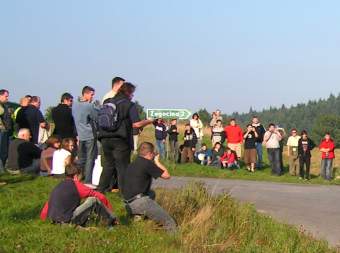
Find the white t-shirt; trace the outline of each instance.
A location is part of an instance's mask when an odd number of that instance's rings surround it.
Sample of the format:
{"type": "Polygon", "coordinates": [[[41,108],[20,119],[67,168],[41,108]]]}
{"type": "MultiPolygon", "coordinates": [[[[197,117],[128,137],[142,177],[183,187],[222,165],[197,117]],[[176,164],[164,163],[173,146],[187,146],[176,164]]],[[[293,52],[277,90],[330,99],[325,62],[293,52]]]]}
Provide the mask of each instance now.
{"type": "Polygon", "coordinates": [[[58,149],[60,150],[56,150],[53,155],[52,168],[51,174],[55,174],[57,175],[64,174],[65,172],[65,166],[66,158],[72,155],[71,154],[69,151],[68,151],[64,149],[58,149]]]}

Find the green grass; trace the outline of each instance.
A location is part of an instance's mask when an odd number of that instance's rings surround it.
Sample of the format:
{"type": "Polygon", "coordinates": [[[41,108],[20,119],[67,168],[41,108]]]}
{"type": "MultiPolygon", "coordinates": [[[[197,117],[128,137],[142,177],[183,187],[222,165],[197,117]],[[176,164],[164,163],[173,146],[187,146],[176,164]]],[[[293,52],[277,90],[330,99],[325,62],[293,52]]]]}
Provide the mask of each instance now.
{"type": "Polygon", "coordinates": [[[113,205],[115,212],[120,218],[122,225],[116,227],[113,231],[109,231],[102,227],[89,231],[82,230],[66,225],[61,226],[39,221],[39,215],[40,211],[50,192],[59,181],[48,178],[35,178],[28,176],[11,176],[6,174],[0,176],[0,181],[5,181],[9,184],[0,187],[0,252],[243,252],[313,252],[317,253],[337,251],[328,247],[327,242],[316,240],[291,226],[285,225],[256,212],[253,206],[240,204],[227,196],[223,196],[216,198],[210,197],[201,185],[193,184],[184,189],[171,191],[163,189],[157,189],[158,202],[168,210],[171,215],[175,217],[180,227],[178,234],[171,236],[162,231],[158,226],[150,221],[132,222],[126,218],[126,213],[118,194],[107,194],[113,205]]]}

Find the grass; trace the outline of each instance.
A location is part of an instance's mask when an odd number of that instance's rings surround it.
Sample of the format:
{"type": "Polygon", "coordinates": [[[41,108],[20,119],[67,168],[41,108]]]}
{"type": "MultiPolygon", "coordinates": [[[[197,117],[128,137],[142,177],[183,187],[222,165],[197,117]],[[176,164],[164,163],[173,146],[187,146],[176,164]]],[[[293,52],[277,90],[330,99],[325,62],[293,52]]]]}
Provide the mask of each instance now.
{"type": "MultiPolygon", "coordinates": [[[[340,176],[340,149],[335,150],[336,157],[334,161],[334,175],[335,179],[330,182],[323,179],[319,176],[320,170],[321,155],[318,149],[316,148],[312,151],[311,168],[311,180],[307,181],[299,180],[298,177],[289,175],[288,170],[288,158],[286,154],[286,147],[283,154],[284,156],[284,175],[279,177],[271,175],[271,171],[267,157],[267,153],[265,149],[263,152],[265,166],[261,170],[257,170],[255,173],[251,173],[246,170],[244,165],[240,169],[232,172],[229,170],[224,170],[207,166],[202,166],[198,164],[176,164],[166,161],[170,172],[174,176],[201,177],[235,179],[247,180],[264,181],[287,183],[306,184],[338,185],[340,185],[340,180],[335,177],[340,176]]],[[[140,137],[140,142],[145,141],[154,142],[154,130],[153,126],[148,126],[143,131],[140,137]]],[[[204,139],[203,141],[209,145],[211,142],[209,139],[209,133],[206,128],[204,139]]],[[[183,133],[183,126],[179,126],[180,132],[183,133]]],[[[182,135],[179,136],[180,144],[182,139],[182,135]]]]}
{"type": "Polygon", "coordinates": [[[109,193],[108,197],[113,205],[115,212],[120,218],[122,225],[116,227],[113,231],[109,231],[102,227],[89,231],[82,230],[66,225],[61,226],[39,221],[39,213],[51,190],[60,181],[53,179],[40,177],[36,178],[21,175],[13,176],[5,174],[0,176],[0,181],[5,181],[9,184],[0,187],[0,252],[243,252],[304,252],[313,252],[317,253],[328,252],[336,252],[336,250],[329,247],[326,241],[316,240],[303,231],[299,231],[292,226],[279,223],[264,215],[257,213],[253,206],[239,203],[227,196],[211,197],[200,184],[192,184],[183,189],[171,191],[163,189],[157,189],[157,200],[177,221],[180,228],[178,234],[171,236],[162,231],[157,225],[150,221],[132,222],[126,218],[126,213],[118,194],[109,193]]]}

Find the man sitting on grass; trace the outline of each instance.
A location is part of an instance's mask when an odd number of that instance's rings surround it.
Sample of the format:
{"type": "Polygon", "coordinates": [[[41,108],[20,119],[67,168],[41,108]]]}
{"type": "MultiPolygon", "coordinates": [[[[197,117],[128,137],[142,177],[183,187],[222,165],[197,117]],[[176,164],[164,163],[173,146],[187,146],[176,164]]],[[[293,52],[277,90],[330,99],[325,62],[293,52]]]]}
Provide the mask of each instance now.
{"type": "Polygon", "coordinates": [[[66,179],[64,180],[55,187],[50,196],[49,200],[45,205],[40,216],[42,220],[49,218],[52,222],[61,224],[66,223],[70,223],[81,226],[85,226],[92,213],[98,215],[101,219],[105,220],[108,227],[111,228],[118,223],[117,219],[113,214],[111,205],[104,195],[91,189],[84,185],[79,181],[80,171],[78,168],[71,164],[66,166],[65,171],[66,179]],[[81,199],[86,199],[82,204],[81,203],[81,199]]]}
{"type": "Polygon", "coordinates": [[[170,175],[165,166],[161,164],[159,154],[156,154],[154,150],[154,145],[148,142],[143,142],[139,148],[139,154],[135,161],[128,166],[124,175],[124,180],[122,194],[125,200],[126,208],[130,215],[142,215],[163,225],[166,230],[170,232],[175,232],[177,225],[173,218],[160,206],[154,201],[155,193],[150,191],[152,182],[152,178],[158,178],[169,179],[170,175]]]}

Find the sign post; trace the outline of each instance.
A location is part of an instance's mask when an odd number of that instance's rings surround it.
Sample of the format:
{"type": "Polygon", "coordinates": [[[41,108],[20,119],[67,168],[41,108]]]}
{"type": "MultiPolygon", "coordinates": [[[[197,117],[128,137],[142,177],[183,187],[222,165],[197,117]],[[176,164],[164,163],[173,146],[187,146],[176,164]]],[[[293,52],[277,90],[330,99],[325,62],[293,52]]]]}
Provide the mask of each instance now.
{"type": "Polygon", "coordinates": [[[184,120],[189,119],[192,113],[189,110],[185,109],[147,109],[147,118],[154,118],[154,119],[158,118],[169,119],[176,118],[180,120],[184,120]]]}

